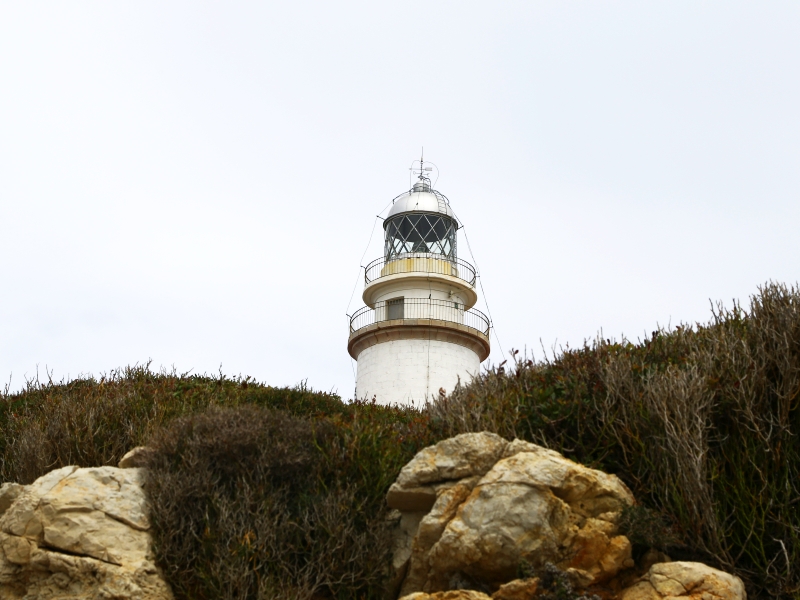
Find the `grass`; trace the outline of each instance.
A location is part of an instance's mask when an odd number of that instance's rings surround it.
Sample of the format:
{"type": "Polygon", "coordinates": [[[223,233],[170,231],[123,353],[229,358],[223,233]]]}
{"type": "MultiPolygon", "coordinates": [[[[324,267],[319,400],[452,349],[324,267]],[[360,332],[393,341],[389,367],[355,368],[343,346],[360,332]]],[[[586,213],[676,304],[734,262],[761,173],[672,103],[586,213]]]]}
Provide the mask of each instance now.
{"type": "Polygon", "coordinates": [[[800,598],[800,308],[800,290],[770,283],[753,296],[748,307],[715,308],[708,323],[658,331],[641,342],[598,340],[540,363],[515,354],[513,364],[495,367],[440,401],[419,410],[342,402],[338,397],[304,388],[273,388],[246,378],[204,377],[152,372],[147,366],[124,369],[102,378],[60,383],[30,383],[25,391],[0,397],[0,479],[27,483],[58,466],[115,464],[131,446],[147,444],[153,448],[150,493],[158,558],[179,598],[380,598],[386,594],[388,539],[384,495],[400,469],[420,448],[461,432],[486,430],[552,447],[573,459],[621,476],[642,504],[625,518],[625,528],[640,553],[652,545],[666,550],[674,558],[699,560],[740,575],[753,598],[800,598]]]}

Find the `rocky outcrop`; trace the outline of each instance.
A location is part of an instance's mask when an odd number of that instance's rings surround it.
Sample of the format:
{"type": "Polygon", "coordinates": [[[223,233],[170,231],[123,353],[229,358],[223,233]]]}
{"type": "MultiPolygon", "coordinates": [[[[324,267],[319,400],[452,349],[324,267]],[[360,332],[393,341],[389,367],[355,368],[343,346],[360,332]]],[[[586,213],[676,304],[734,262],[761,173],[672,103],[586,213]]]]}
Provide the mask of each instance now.
{"type": "Polygon", "coordinates": [[[634,502],[631,492],[617,477],[576,464],[556,452],[519,440],[509,442],[491,433],[462,434],[421,451],[403,469],[388,493],[387,502],[396,512],[394,564],[401,600],[531,600],[551,589],[553,575],[569,588],[594,590],[604,598],[626,600],[747,600],[741,579],[697,562],[671,562],[668,556],[653,549],[646,553],[634,570],[630,542],[616,530],[622,510],[634,502]],[[521,566],[529,566],[548,574],[544,578],[514,579],[521,566]]]}
{"type": "Polygon", "coordinates": [[[430,593],[452,589],[454,579],[478,582],[492,589],[513,579],[520,565],[526,561],[536,567],[550,561],[568,572],[574,580],[585,586],[611,579],[622,569],[633,565],[629,540],[617,534],[617,522],[623,508],[633,503],[633,495],[617,477],[579,465],[556,452],[519,440],[509,442],[489,432],[460,435],[423,450],[404,468],[387,495],[388,506],[399,510],[406,520],[406,529],[419,522],[415,532],[408,531],[396,539],[395,566],[402,581],[401,595],[422,592],[430,593]]]}
{"type": "Polygon", "coordinates": [[[678,598],[682,600],[746,600],[746,594],[742,581],[737,577],[696,562],[669,562],[654,564],[641,580],[625,590],[620,595],[620,600],[658,600],[678,598]]]}
{"type": "MultiPolygon", "coordinates": [[[[742,582],[739,578],[712,568],[700,563],[690,562],[671,562],[653,565],[645,576],[629,588],[623,590],[615,597],[621,600],[746,600],[746,593],[742,582]]],[[[491,596],[477,591],[459,590],[431,593],[418,592],[406,596],[401,600],[535,600],[539,579],[533,578],[512,581],[502,586],[491,596]]]]}
{"type": "Polygon", "coordinates": [[[11,482],[0,485],[0,518],[5,513],[17,497],[21,494],[25,487],[16,483],[9,483],[11,482]]]}
{"type": "Polygon", "coordinates": [[[495,593],[490,596],[482,592],[470,590],[455,590],[431,593],[417,592],[406,596],[401,600],[535,600],[539,580],[534,578],[515,580],[501,586],[495,593]]]}
{"type": "Polygon", "coordinates": [[[401,600],[491,600],[489,596],[481,592],[466,590],[454,590],[429,594],[421,592],[414,593],[406,596],[401,600]]]}
{"type": "Polygon", "coordinates": [[[172,594],[154,564],[141,468],[120,469],[112,467],[87,468],[65,467],[41,477],[29,486],[4,487],[0,491],[0,507],[4,506],[4,498],[12,498],[0,516],[0,597],[10,599],[81,599],[156,600],[172,598],[172,594]]]}
{"type": "Polygon", "coordinates": [[[527,578],[525,579],[517,579],[502,585],[492,596],[492,600],[530,600],[534,598],[539,586],[539,578],[527,578]]]}
{"type": "Polygon", "coordinates": [[[137,446],[126,453],[118,463],[118,468],[131,468],[146,467],[148,458],[151,453],[151,450],[145,446],[137,446]]]}

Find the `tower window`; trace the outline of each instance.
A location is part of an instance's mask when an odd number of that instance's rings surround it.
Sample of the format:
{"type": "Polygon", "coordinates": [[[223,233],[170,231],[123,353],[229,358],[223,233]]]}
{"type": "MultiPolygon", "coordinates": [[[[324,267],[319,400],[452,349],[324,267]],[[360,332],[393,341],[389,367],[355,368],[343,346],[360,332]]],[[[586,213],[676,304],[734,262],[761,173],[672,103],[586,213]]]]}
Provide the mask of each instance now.
{"type": "Polygon", "coordinates": [[[403,319],[404,317],[404,297],[392,299],[387,301],[387,316],[388,320],[403,319]]]}

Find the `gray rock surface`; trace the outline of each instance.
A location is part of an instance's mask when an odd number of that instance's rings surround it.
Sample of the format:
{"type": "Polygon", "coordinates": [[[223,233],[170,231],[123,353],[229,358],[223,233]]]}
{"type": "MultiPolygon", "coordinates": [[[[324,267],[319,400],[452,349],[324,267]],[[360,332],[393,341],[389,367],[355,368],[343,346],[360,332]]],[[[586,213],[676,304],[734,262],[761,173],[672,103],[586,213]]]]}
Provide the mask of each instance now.
{"type": "Polygon", "coordinates": [[[87,599],[103,598],[123,600],[167,599],[173,596],[154,564],[141,468],[121,469],[110,467],[87,468],[66,467],[51,472],[19,490],[10,504],[0,517],[0,599],[87,599]]]}

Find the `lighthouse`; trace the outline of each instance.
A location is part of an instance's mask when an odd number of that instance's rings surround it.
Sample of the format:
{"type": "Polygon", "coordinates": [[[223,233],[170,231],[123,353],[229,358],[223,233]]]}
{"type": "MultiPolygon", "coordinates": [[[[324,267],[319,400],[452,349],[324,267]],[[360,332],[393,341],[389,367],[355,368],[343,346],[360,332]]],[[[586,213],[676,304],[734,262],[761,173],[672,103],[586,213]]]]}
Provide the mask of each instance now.
{"type": "Polygon", "coordinates": [[[465,382],[477,373],[490,352],[490,321],[483,313],[473,308],[479,298],[476,290],[477,272],[472,265],[458,257],[458,231],[461,227],[446,197],[432,187],[429,175],[431,168],[420,158],[419,168],[413,170],[416,180],[410,189],[395,198],[384,221],[384,254],[364,267],[363,307],[350,317],[348,352],[357,362],[356,397],[360,399],[373,399],[382,404],[421,404],[442,393],[450,393],[459,381],[465,382]]]}

